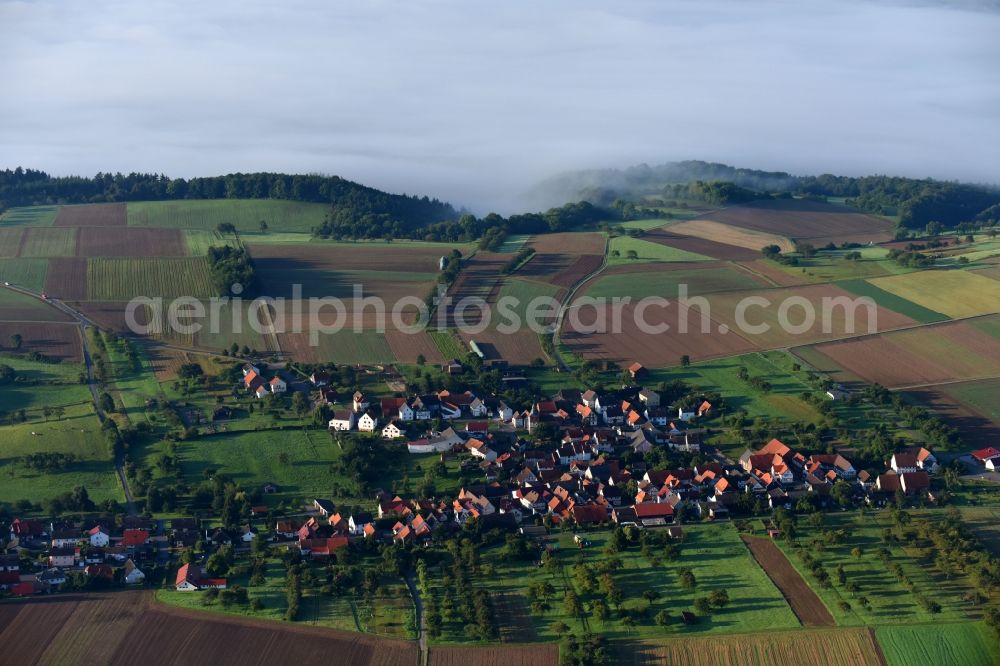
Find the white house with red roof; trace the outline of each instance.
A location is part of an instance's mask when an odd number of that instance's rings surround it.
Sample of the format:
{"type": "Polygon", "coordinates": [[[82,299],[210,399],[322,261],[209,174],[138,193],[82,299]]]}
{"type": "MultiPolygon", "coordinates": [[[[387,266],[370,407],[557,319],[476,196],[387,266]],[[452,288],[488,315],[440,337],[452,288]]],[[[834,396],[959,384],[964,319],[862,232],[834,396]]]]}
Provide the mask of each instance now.
{"type": "Polygon", "coordinates": [[[175,582],[175,589],[178,591],[196,591],[206,589],[226,589],[228,581],[224,578],[214,578],[205,576],[201,567],[193,564],[185,564],[178,570],[175,582]]]}

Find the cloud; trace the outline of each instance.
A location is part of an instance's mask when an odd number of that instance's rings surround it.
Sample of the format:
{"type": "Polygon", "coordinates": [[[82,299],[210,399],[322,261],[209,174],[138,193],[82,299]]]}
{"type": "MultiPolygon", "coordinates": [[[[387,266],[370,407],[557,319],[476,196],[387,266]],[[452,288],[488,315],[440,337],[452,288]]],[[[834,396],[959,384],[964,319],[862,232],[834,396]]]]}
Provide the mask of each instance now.
{"type": "Polygon", "coordinates": [[[572,0],[490,2],[378,0],[361,3],[256,2],[0,2],[0,81],[4,81],[4,103],[0,105],[0,153],[6,166],[26,165],[61,174],[140,170],[187,176],[258,170],[333,173],[391,190],[435,195],[479,211],[517,209],[517,194],[541,178],[563,170],[685,159],[703,159],[796,172],[889,173],[994,182],[1000,169],[1000,86],[994,71],[1000,59],[1000,16],[994,2],[908,3],[707,0],[678,2],[628,0],[612,3],[572,0]]]}

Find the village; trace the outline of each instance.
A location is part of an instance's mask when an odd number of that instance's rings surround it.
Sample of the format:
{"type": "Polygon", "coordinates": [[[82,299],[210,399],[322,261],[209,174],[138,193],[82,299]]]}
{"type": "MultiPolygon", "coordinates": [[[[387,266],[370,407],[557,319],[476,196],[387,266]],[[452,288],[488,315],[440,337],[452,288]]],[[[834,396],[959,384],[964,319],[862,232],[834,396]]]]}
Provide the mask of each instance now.
{"type": "MultiPolygon", "coordinates": [[[[627,527],[665,531],[670,538],[682,538],[684,524],[769,515],[778,510],[804,512],[935,504],[941,466],[933,452],[924,446],[897,450],[879,470],[858,469],[848,456],[837,452],[805,453],[773,438],[733,459],[704,442],[716,409],[706,397],[684,400],[684,407],[664,403],[657,391],[640,386],[646,370],[636,363],[627,370],[634,383],[612,391],[565,389],[520,411],[496,397],[481,397],[471,390],[388,397],[369,397],[360,391],[340,397],[324,371],[312,372],[308,381],[316,403],[329,407],[328,429],[333,439],[358,436],[384,440],[397,456],[436,454],[443,460],[459,459],[462,471],[474,480],[453,496],[423,497],[380,487],[373,492],[370,506],[346,514],[328,498],[314,496],[297,514],[279,515],[264,505],[252,506],[238,529],[226,529],[207,516],[156,520],[149,516],[109,516],[99,521],[13,519],[0,561],[0,593],[23,597],[75,589],[134,586],[166,580],[179,592],[226,589],[228,580],[205,565],[219,548],[246,554],[255,543],[295,551],[306,560],[323,562],[354,542],[414,548],[475,529],[524,535],[542,552],[552,546],[548,534],[570,531],[578,534],[575,542],[582,547],[586,531],[627,527]]],[[[256,397],[260,391],[282,393],[288,385],[276,375],[265,381],[265,364],[246,363],[242,369],[242,388],[256,397]]],[[[984,471],[1000,466],[1000,451],[989,447],[971,454],[984,471]]],[[[773,522],[768,536],[779,537],[781,529],[773,522]]],[[[842,392],[830,391],[827,399],[843,398],[842,392]]]]}

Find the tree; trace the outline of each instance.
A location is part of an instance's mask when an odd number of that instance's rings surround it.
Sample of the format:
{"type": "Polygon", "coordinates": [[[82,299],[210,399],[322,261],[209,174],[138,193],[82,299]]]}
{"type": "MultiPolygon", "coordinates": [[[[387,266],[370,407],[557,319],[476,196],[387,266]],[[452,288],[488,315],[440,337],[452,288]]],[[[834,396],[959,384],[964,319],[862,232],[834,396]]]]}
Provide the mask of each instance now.
{"type": "Polygon", "coordinates": [[[266,233],[268,229],[268,225],[266,221],[265,220],[261,220],[259,224],[259,228],[262,233],[266,233]]]}
{"type": "Polygon", "coordinates": [[[685,354],[681,356],[680,360],[682,368],[683,367],[689,367],[691,363],[690,356],[685,354]]]}
{"type": "Polygon", "coordinates": [[[572,590],[568,590],[564,596],[564,610],[566,614],[572,617],[580,617],[583,613],[583,607],[577,595],[572,590]]]}
{"type": "Polygon", "coordinates": [[[99,407],[104,412],[114,412],[116,408],[114,400],[110,394],[106,392],[102,392],[99,398],[99,407]]]}
{"type": "Polygon", "coordinates": [[[418,354],[416,358],[416,362],[418,366],[422,366],[426,364],[426,359],[424,355],[422,354],[418,354]]]}
{"type": "Polygon", "coordinates": [[[631,260],[634,260],[638,258],[638,254],[636,250],[629,249],[626,253],[626,257],[631,260]]]}
{"type": "Polygon", "coordinates": [[[553,623],[550,627],[551,631],[557,635],[562,636],[566,634],[570,631],[570,627],[563,622],[558,621],[553,623]]]}
{"type": "Polygon", "coordinates": [[[217,225],[216,231],[221,234],[236,234],[236,227],[232,223],[222,222],[217,225]]]}
{"type": "Polygon", "coordinates": [[[23,339],[20,333],[15,333],[10,336],[10,345],[13,349],[18,350],[21,348],[23,339]]]}
{"type": "Polygon", "coordinates": [[[635,621],[631,615],[626,615],[622,620],[622,625],[625,627],[627,635],[631,633],[631,629],[635,626],[635,621]]]}
{"type": "Polygon", "coordinates": [[[711,611],[711,603],[707,597],[697,597],[694,601],[694,607],[697,612],[703,615],[708,615],[711,611]]]}
{"type": "Polygon", "coordinates": [[[672,622],[672,618],[669,613],[665,610],[661,610],[655,615],[654,620],[658,626],[669,626],[672,622]]]}
{"type": "Polygon", "coordinates": [[[708,600],[711,605],[716,608],[722,608],[728,605],[730,601],[728,593],[725,589],[717,589],[710,594],[708,600]]]}
{"type": "Polygon", "coordinates": [[[292,408],[295,413],[300,416],[305,415],[309,410],[309,401],[305,394],[300,391],[296,391],[292,397],[292,408]]]}

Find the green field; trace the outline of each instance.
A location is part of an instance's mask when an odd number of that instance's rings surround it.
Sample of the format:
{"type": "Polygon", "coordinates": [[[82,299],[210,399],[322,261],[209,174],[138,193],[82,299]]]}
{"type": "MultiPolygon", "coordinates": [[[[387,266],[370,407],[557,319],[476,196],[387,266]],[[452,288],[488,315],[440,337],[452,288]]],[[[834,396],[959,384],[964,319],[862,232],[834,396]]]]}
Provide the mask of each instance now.
{"type": "Polygon", "coordinates": [[[60,206],[35,206],[33,207],[25,207],[13,208],[0,215],[0,226],[33,226],[42,227],[51,226],[54,222],[59,210],[60,206]]]}
{"type": "Polygon", "coordinates": [[[37,228],[26,230],[20,257],[64,257],[75,256],[77,244],[77,234],[80,230],[76,228],[64,227],[52,227],[48,228],[37,228]]]}
{"type": "MultiPolygon", "coordinates": [[[[657,218],[655,219],[647,219],[631,220],[620,223],[621,226],[627,229],[639,229],[645,231],[661,227],[678,220],[671,220],[663,218],[657,218]]],[[[616,222],[613,226],[617,226],[616,222]]]]}
{"type": "Polygon", "coordinates": [[[996,640],[988,634],[988,630],[980,624],[966,623],[901,626],[880,626],[876,628],[876,635],[889,666],[911,666],[915,664],[931,664],[935,666],[967,666],[996,664],[1000,658],[996,640]]]}
{"type": "Polygon", "coordinates": [[[326,204],[264,199],[223,199],[219,200],[196,200],[129,203],[127,208],[128,222],[131,226],[213,230],[221,223],[231,223],[240,231],[259,231],[261,221],[265,221],[269,229],[277,232],[286,231],[309,232],[315,226],[321,225],[330,207],[326,204]]]}
{"type": "Polygon", "coordinates": [[[753,279],[745,272],[732,268],[718,268],[702,270],[695,269],[685,270],[672,270],[653,273],[643,271],[629,274],[614,274],[600,277],[588,287],[585,295],[596,298],[630,297],[637,299],[652,296],[661,296],[672,300],[678,297],[678,285],[687,284],[689,296],[717,292],[742,290],[755,285],[753,279]]]}
{"type": "Polygon", "coordinates": [[[235,244],[235,239],[230,236],[224,236],[213,230],[195,229],[184,229],[184,236],[188,254],[195,257],[202,257],[207,255],[210,247],[220,247],[235,244]]]}
{"type": "Polygon", "coordinates": [[[0,356],[0,365],[8,365],[18,372],[18,381],[4,387],[0,394],[0,414],[25,409],[30,419],[44,419],[42,412],[45,407],[53,408],[74,405],[88,405],[92,398],[86,385],[79,383],[79,377],[84,371],[83,366],[73,363],[63,363],[55,364],[38,362],[5,354],[0,356]]]}
{"type": "Polygon", "coordinates": [[[811,390],[802,372],[797,373],[791,369],[792,359],[785,351],[769,351],[725,358],[693,364],[686,368],[680,367],[669,370],[652,371],[650,384],[677,379],[699,389],[719,392],[726,401],[729,413],[744,409],[751,418],[761,416],[791,421],[815,421],[819,416],[815,409],[800,398],[802,392],[811,390]],[[758,392],[737,377],[741,366],[746,367],[751,377],[762,377],[773,385],[768,393],[758,392]]]}
{"type": "Polygon", "coordinates": [[[17,425],[0,426],[0,503],[12,503],[22,498],[37,503],[71,490],[78,485],[86,486],[91,499],[98,503],[110,498],[123,501],[121,490],[91,406],[67,409],[67,415],[61,420],[44,423],[35,421],[17,425]],[[78,458],[63,471],[39,472],[27,469],[16,460],[22,456],[40,452],[72,453],[78,458]]]}
{"type": "Polygon", "coordinates": [[[356,364],[391,363],[396,361],[395,357],[383,334],[371,331],[356,333],[352,330],[346,328],[335,333],[320,333],[318,340],[318,357],[326,362],[349,364],[356,364]]]}
{"type": "Polygon", "coordinates": [[[498,253],[510,253],[512,254],[518,252],[531,237],[530,235],[524,234],[520,234],[516,235],[509,235],[505,238],[504,242],[497,250],[498,253]]]}
{"type": "MultiPolygon", "coordinates": [[[[536,298],[554,298],[562,290],[557,286],[546,283],[516,278],[507,278],[502,284],[499,294],[499,298],[511,298],[516,299],[511,306],[505,306],[504,310],[515,313],[523,326],[527,318],[526,315],[529,304],[536,298]]],[[[546,318],[541,315],[554,310],[543,306],[549,301],[542,301],[537,304],[535,320],[540,323],[546,318]]],[[[503,319],[509,318],[509,315],[494,311],[493,318],[494,324],[500,323],[503,319]]]]}
{"type": "Polygon", "coordinates": [[[48,260],[39,258],[5,258],[0,260],[0,280],[24,287],[34,291],[42,291],[44,287],[48,265],[48,260]]]}
{"type": "Polygon", "coordinates": [[[979,381],[961,382],[941,386],[940,390],[954,398],[959,402],[969,407],[984,417],[992,421],[1000,428],[1000,379],[988,379],[979,381]]]}
{"type": "Polygon", "coordinates": [[[863,279],[837,281],[838,286],[849,292],[858,296],[871,298],[880,306],[911,318],[921,323],[932,323],[947,320],[947,316],[924,307],[902,297],[884,290],[863,279]]]}
{"type": "Polygon", "coordinates": [[[448,330],[440,330],[428,328],[427,333],[430,337],[441,354],[446,360],[455,359],[462,360],[468,352],[464,345],[452,331],[448,330]]]}
{"type": "Polygon", "coordinates": [[[667,262],[684,262],[707,261],[712,259],[706,256],[628,236],[617,236],[610,239],[608,250],[608,265],[626,265],[632,263],[667,262]],[[636,252],[638,256],[634,259],[629,259],[627,255],[630,250],[636,252]],[[619,256],[614,256],[615,251],[619,252],[619,256]]]}
{"type": "Polygon", "coordinates": [[[0,258],[11,257],[17,256],[24,230],[18,227],[4,227],[0,226],[0,258]]]}
{"type": "Polygon", "coordinates": [[[88,299],[99,301],[127,301],[138,296],[173,298],[184,296],[206,298],[214,295],[210,277],[208,259],[204,257],[175,259],[157,258],[128,259],[124,258],[100,258],[88,260],[88,299]]]}

